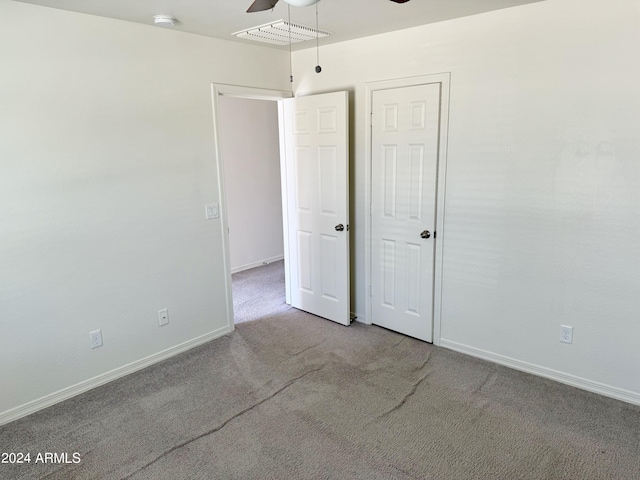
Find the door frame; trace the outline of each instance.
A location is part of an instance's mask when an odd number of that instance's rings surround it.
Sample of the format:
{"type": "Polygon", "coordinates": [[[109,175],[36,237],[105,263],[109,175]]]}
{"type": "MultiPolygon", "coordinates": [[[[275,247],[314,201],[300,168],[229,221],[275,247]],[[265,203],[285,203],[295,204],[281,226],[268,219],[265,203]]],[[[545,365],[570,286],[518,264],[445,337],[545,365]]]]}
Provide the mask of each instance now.
{"type": "Polygon", "coordinates": [[[367,209],[365,216],[365,283],[367,292],[365,294],[365,323],[372,324],[372,310],[373,294],[371,285],[372,267],[372,220],[371,215],[372,193],[372,131],[373,95],[375,91],[437,83],[441,83],[440,122],[440,131],[439,138],[436,193],[436,226],[437,238],[435,248],[433,294],[433,341],[434,345],[440,345],[441,333],[441,317],[444,233],[445,198],[448,134],[450,93],[450,72],[378,81],[365,83],[366,98],[365,113],[365,205],[367,209]]]}
{"type": "MultiPolygon", "coordinates": [[[[247,86],[216,83],[212,83],[211,87],[213,116],[213,131],[215,162],[218,181],[219,212],[221,225],[221,237],[224,256],[225,296],[228,316],[227,321],[228,332],[234,331],[234,317],[231,270],[229,236],[229,231],[224,170],[224,158],[221,146],[219,108],[218,100],[221,95],[249,99],[277,101],[279,114],[279,130],[282,202],[286,206],[286,181],[282,180],[287,171],[283,171],[284,161],[284,131],[280,111],[282,107],[280,100],[294,96],[291,91],[265,89],[247,86]]],[[[289,263],[288,240],[285,234],[284,243],[284,256],[285,266],[289,263]]],[[[284,233],[288,228],[288,220],[286,209],[283,208],[283,223],[284,233]]],[[[289,289],[287,270],[285,267],[285,282],[289,289]]],[[[289,293],[287,289],[287,301],[289,301],[289,293]]]]}

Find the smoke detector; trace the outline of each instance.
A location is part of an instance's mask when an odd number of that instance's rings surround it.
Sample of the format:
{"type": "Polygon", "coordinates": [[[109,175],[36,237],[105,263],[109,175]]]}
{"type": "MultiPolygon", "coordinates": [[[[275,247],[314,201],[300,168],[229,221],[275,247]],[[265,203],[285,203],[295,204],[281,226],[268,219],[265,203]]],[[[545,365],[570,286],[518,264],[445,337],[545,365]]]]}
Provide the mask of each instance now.
{"type": "Polygon", "coordinates": [[[176,25],[177,21],[177,19],[171,15],[154,15],[154,23],[156,26],[167,27],[172,27],[176,25]]]}

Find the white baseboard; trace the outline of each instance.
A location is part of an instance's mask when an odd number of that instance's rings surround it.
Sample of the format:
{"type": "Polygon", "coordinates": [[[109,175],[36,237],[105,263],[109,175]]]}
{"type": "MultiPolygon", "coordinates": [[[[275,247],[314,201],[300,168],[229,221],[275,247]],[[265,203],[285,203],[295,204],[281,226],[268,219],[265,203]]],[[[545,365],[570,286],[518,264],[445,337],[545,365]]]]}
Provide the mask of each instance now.
{"type": "Polygon", "coordinates": [[[512,358],[479,349],[445,339],[440,339],[440,346],[446,348],[475,357],[486,360],[521,371],[543,377],[585,390],[626,402],[631,404],[640,405],[640,393],[630,391],[597,382],[558,371],[512,358]]]}
{"type": "Polygon", "coordinates": [[[277,256],[258,261],[248,264],[236,267],[231,268],[231,274],[236,273],[253,268],[279,261],[284,259],[284,255],[277,256]]]}
{"type": "Polygon", "coordinates": [[[107,383],[130,374],[164,360],[220,337],[230,331],[228,326],[226,326],[175,346],[89,379],[4,412],[0,413],[0,425],[6,424],[68,399],[107,383]]]}

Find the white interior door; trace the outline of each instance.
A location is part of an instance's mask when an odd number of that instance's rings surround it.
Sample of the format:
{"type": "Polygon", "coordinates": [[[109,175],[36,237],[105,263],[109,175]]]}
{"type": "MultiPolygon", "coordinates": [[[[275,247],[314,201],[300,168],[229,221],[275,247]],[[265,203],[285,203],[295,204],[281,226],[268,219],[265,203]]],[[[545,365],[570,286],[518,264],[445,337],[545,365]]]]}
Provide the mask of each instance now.
{"type": "Polygon", "coordinates": [[[421,85],[374,91],[372,113],[372,201],[371,205],[372,257],[371,272],[372,304],[372,323],[429,342],[433,341],[433,300],[437,180],[439,144],[441,83],[421,85]]]}
{"type": "Polygon", "coordinates": [[[345,325],[350,325],[349,225],[348,186],[348,92],[336,92],[332,93],[283,100],[283,116],[286,183],[288,258],[291,306],[345,325]]]}

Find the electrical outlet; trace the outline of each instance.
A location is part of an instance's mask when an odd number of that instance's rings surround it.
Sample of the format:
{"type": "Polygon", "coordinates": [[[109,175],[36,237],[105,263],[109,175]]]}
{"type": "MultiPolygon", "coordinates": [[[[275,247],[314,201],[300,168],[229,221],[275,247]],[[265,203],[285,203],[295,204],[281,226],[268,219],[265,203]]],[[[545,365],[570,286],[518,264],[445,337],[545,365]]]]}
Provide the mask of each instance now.
{"type": "Polygon", "coordinates": [[[169,324],[168,309],[164,308],[166,309],[159,310],[158,313],[159,325],[162,326],[169,324]]]}
{"type": "Polygon", "coordinates": [[[90,332],[90,345],[92,349],[99,347],[103,345],[102,335],[100,329],[93,331],[90,332]]]}
{"type": "Polygon", "coordinates": [[[571,344],[572,344],[573,336],[573,328],[574,327],[570,326],[561,325],[560,341],[564,343],[571,344]]]}

